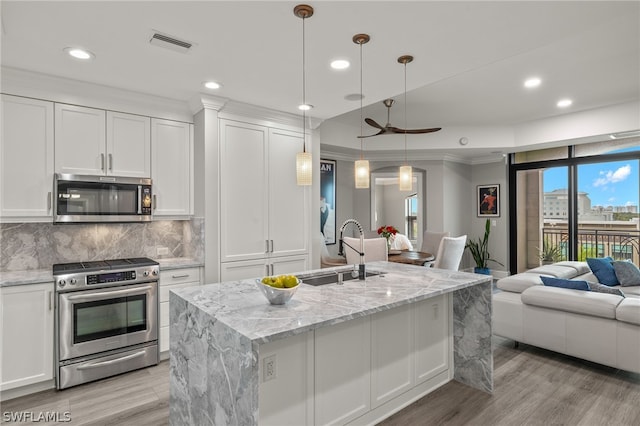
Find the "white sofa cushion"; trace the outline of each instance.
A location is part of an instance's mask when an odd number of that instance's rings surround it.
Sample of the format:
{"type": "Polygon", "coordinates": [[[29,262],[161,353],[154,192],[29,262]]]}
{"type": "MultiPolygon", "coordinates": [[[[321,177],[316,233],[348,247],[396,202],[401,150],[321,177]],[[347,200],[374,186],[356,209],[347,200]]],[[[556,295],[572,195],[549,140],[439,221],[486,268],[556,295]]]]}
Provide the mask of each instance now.
{"type": "Polygon", "coordinates": [[[587,263],[586,262],[576,261],[561,261],[563,262],[558,262],[553,265],[559,266],[570,267],[576,270],[576,275],[580,275],[588,273],[592,273],[587,263]]]}
{"type": "Polygon", "coordinates": [[[534,273],[540,275],[546,275],[558,278],[570,279],[578,275],[576,268],[569,266],[564,266],[557,264],[544,265],[525,271],[528,273],[534,273]]]}
{"type": "Polygon", "coordinates": [[[613,287],[615,288],[619,288],[622,290],[626,297],[631,298],[640,298],[640,286],[628,286],[626,287],[613,287]]]}
{"type": "Polygon", "coordinates": [[[532,286],[539,285],[543,285],[540,278],[540,274],[530,274],[525,272],[499,279],[497,282],[497,287],[502,290],[517,293],[521,293],[528,288],[532,286]]]}
{"type": "Polygon", "coordinates": [[[616,313],[616,318],[620,321],[622,321],[633,324],[640,325],[640,298],[629,298],[624,300],[617,306],[616,313]]]}
{"type": "Polygon", "coordinates": [[[616,319],[616,308],[624,298],[620,296],[594,292],[542,286],[534,286],[523,291],[521,297],[524,304],[532,305],[557,310],[612,319],[616,319]]]}

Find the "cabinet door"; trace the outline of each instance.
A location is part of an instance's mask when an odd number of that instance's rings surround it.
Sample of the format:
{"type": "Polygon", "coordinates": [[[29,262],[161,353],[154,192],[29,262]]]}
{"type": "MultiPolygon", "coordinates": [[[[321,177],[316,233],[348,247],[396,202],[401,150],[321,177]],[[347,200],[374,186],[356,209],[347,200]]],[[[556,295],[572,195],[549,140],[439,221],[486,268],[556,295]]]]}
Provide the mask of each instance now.
{"type": "Polygon", "coordinates": [[[309,215],[306,200],[307,192],[306,187],[297,185],[296,178],[296,153],[302,152],[303,146],[302,134],[275,129],[270,129],[269,136],[269,155],[268,159],[269,181],[269,239],[272,240],[271,254],[278,256],[306,253],[309,215]]]}
{"type": "Polygon", "coordinates": [[[161,271],[159,278],[159,303],[160,307],[159,316],[160,317],[159,342],[160,352],[165,352],[169,350],[169,333],[170,329],[169,318],[169,295],[170,291],[185,287],[197,286],[201,284],[200,275],[200,268],[196,267],[161,271]]]}
{"type": "Polygon", "coordinates": [[[415,304],[414,310],[415,318],[415,373],[416,385],[449,368],[449,329],[450,315],[448,294],[439,297],[426,300],[415,304]]]}
{"type": "Polygon", "coordinates": [[[151,154],[150,117],[107,111],[106,115],[107,123],[107,149],[107,175],[147,178],[151,177],[151,154]]]}
{"type": "Polygon", "coordinates": [[[267,264],[264,259],[258,259],[256,260],[230,262],[221,263],[220,273],[221,275],[221,282],[234,281],[246,279],[262,277],[270,274],[270,271],[267,264]]]}
{"type": "MultiPolygon", "coordinates": [[[[220,120],[220,180],[221,262],[229,261],[264,258],[268,250],[268,204],[267,183],[268,176],[265,158],[267,146],[267,128],[234,121],[220,120]]],[[[278,190],[285,193],[285,187],[278,190]]],[[[273,173],[280,173],[281,169],[273,173]]]]}
{"type": "Polygon", "coordinates": [[[192,211],[192,189],[191,178],[193,171],[192,163],[193,143],[191,125],[187,123],[156,119],[152,119],[152,180],[154,196],[153,205],[154,205],[153,216],[185,217],[190,215],[192,211]]]}
{"type": "Polygon", "coordinates": [[[55,172],[60,173],[94,175],[105,175],[107,159],[105,149],[106,145],[105,120],[105,111],[97,109],[61,104],[55,104],[55,172]]]}
{"type": "Polygon", "coordinates": [[[276,275],[289,274],[303,272],[308,269],[307,264],[307,256],[286,256],[288,257],[275,258],[271,258],[269,261],[272,266],[271,274],[276,275]]]}
{"type": "Polygon", "coordinates": [[[4,287],[0,289],[2,297],[1,308],[1,321],[2,365],[0,383],[0,387],[5,390],[53,379],[54,363],[53,338],[54,330],[53,283],[4,287]]]}
{"type": "Polygon", "coordinates": [[[54,147],[53,103],[37,100],[6,95],[2,95],[2,141],[0,148],[0,217],[39,217],[48,219],[52,217],[52,202],[54,147]]]}
{"type": "Polygon", "coordinates": [[[315,425],[336,424],[345,424],[370,410],[370,317],[367,316],[316,330],[315,335],[315,425]]]}
{"type": "Polygon", "coordinates": [[[413,309],[410,304],[372,315],[371,322],[372,356],[371,399],[372,409],[407,391],[414,386],[413,343],[414,338],[413,331],[413,309]]]}

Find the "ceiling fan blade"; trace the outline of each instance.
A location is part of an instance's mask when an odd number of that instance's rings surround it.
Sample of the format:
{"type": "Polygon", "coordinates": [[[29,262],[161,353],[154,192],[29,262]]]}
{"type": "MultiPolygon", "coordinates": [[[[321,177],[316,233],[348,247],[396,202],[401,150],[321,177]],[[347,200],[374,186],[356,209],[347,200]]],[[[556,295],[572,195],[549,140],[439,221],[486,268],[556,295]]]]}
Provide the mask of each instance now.
{"type": "Polygon", "coordinates": [[[365,120],[364,120],[367,124],[371,126],[379,129],[384,130],[384,127],[377,123],[377,122],[370,118],[365,118],[365,120]]]}
{"type": "Polygon", "coordinates": [[[389,130],[394,133],[405,134],[421,134],[435,132],[441,130],[441,128],[437,128],[415,129],[403,129],[395,127],[389,127],[389,130]]]}
{"type": "Polygon", "coordinates": [[[387,130],[383,128],[377,133],[372,135],[360,136],[356,136],[359,138],[367,138],[384,134],[388,132],[387,130]]]}

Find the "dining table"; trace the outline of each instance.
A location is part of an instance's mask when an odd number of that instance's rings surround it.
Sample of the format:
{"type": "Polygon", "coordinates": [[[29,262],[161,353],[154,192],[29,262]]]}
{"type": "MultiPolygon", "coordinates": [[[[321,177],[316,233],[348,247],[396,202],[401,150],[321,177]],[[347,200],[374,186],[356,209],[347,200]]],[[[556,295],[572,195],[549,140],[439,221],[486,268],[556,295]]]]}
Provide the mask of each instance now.
{"type": "Polygon", "coordinates": [[[434,255],[430,253],[426,252],[417,251],[409,250],[389,250],[388,257],[388,261],[398,263],[417,265],[421,266],[426,262],[434,260],[434,255]]]}

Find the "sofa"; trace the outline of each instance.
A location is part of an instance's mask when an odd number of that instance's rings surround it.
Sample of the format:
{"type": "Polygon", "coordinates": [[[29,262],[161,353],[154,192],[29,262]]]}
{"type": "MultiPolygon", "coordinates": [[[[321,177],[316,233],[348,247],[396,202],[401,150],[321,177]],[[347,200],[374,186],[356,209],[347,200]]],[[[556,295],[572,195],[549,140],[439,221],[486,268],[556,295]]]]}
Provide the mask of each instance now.
{"type": "Polygon", "coordinates": [[[586,262],[565,261],[539,267],[498,280],[496,284],[498,289],[493,296],[493,331],[495,335],[620,369],[640,373],[640,285],[612,286],[623,291],[623,296],[592,291],[587,291],[543,285],[543,277],[551,277],[566,280],[586,281],[596,288],[605,288],[598,285],[598,278],[594,275],[586,262]]]}

